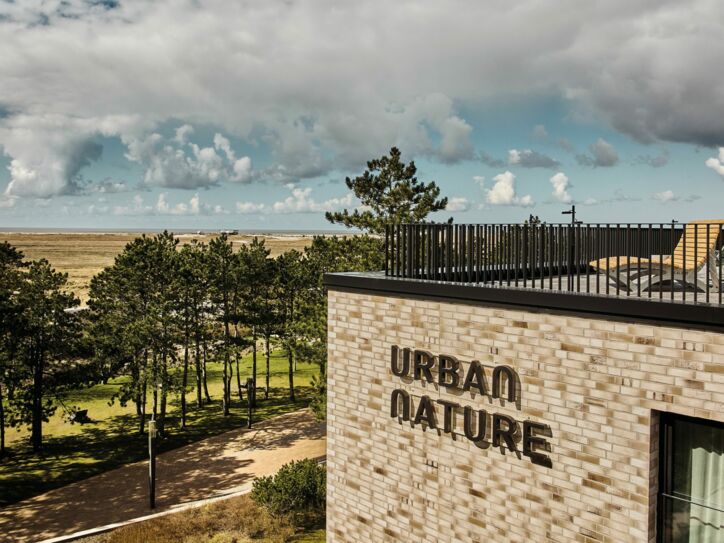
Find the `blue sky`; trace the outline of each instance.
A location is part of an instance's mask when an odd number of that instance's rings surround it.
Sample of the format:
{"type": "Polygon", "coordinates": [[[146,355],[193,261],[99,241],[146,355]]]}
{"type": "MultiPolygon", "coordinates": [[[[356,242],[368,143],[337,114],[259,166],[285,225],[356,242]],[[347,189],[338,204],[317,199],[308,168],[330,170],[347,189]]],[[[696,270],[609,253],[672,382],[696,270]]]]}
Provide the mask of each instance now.
{"type": "Polygon", "coordinates": [[[0,5],[0,151],[0,227],[69,228],[329,229],[323,212],[359,206],[342,181],[363,171],[365,162],[398,145],[405,159],[415,159],[421,180],[435,180],[451,203],[437,218],[473,222],[521,221],[533,213],[548,221],[560,221],[562,210],[575,203],[584,222],[650,222],[724,217],[724,73],[718,68],[724,55],[723,24],[717,1],[618,1],[580,3],[573,0],[469,3],[452,1],[430,3],[365,1],[349,5],[319,0],[238,5],[220,1],[158,2],[28,1],[0,5]]]}

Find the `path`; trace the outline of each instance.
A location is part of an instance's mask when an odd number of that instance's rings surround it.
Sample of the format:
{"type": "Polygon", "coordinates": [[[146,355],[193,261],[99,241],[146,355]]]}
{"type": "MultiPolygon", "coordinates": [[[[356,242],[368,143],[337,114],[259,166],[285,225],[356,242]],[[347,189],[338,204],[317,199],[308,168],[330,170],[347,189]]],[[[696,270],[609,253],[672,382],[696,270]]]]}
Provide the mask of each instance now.
{"type": "MultiPolygon", "coordinates": [[[[240,490],[255,477],[276,472],[283,464],[296,459],[323,457],[326,452],[325,424],[315,421],[308,411],[304,410],[281,416],[259,423],[251,430],[239,429],[200,441],[160,455],[157,459],[157,506],[154,512],[166,510],[183,503],[226,494],[240,490]]],[[[12,543],[32,542],[139,517],[150,513],[147,504],[147,462],[137,462],[17,503],[0,510],[0,535],[3,542],[12,543]]]]}

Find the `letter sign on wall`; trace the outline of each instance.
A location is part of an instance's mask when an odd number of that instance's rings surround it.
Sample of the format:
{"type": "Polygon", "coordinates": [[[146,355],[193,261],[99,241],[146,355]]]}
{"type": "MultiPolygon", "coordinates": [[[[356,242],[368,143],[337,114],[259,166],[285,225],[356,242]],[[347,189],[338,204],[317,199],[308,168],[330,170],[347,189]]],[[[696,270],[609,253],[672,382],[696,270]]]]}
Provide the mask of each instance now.
{"type": "MultiPolygon", "coordinates": [[[[435,355],[425,350],[404,348],[393,345],[391,349],[390,370],[394,376],[437,384],[447,390],[471,394],[473,398],[477,395],[510,403],[520,409],[520,380],[514,369],[506,365],[497,365],[492,368],[490,381],[486,378],[485,367],[475,359],[466,365],[454,356],[443,354],[435,355]]],[[[491,413],[466,404],[462,408],[463,418],[463,434],[469,440],[479,444],[491,444],[502,451],[506,449],[519,454],[518,442],[522,442],[522,455],[527,456],[533,463],[552,468],[551,460],[547,453],[552,449],[547,439],[553,436],[549,425],[529,420],[519,422],[511,416],[501,413],[491,413]]],[[[399,388],[392,391],[391,397],[390,416],[401,421],[410,421],[414,425],[422,425],[431,429],[440,429],[445,433],[454,433],[456,417],[462,407],[459,403],[441,399],[434,400],[424,394],[415,403],[408,391],[399,388]]]]}

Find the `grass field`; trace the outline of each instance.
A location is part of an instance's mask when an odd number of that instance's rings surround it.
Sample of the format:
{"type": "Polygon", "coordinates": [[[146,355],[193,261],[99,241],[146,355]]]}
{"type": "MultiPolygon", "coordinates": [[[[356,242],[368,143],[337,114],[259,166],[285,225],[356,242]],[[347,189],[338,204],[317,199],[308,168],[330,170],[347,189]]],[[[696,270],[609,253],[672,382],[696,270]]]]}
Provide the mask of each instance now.
{"type": "MultiPolygon", "coordinates": [[[[0,242],[6,241],[23,251],[27,259],[46,258],[57,271],[68,273],[70,289],[80,297],[82,302],[86,302],[90,279],[105,267],[113,264],[115,256],[121,252],[127,243],[140,236],[140,233],[22,233],[0,232],[0,242]]],[[[272,257],[291,249],[303,250],[311,241],[311,235],[259,235],[271,252],[272,257]]],[[[211,234],[180,234],[176,236],[182,245],[194,239],[207,242],[215,236],[211,234]]],[[[255,235],[235,235],[228,238],[236,248],[251,241],[255,235]]]]}
{"type": "Polygon", "coordinates": [[[302,521],[287,517],[273,517],[262,507],[255,504],[248,494],[194,509],[127,526],[111,532],[82,540],[82,543],[240,543],[252,542],[267,543],[291,542],[296,543],[324,543],[326,536],[323,519],[319,515],[302,521]]]}
{"type": "MultiPolygon", "coordinates": [[[[72,392],[65,400],[66,405],[86,409],[93,422],[82,425],[65,422],[61,409],[44,425],[44,450],[38,454],[33,454],[28,445],[28,430],[10,429],[7,437],[10,444],[10,456],[0,460],[0,506],[61,486],[146,457],[147,437],[138,435],[134,408],[132,404],[122,407],[117,401],[111,404],[112,395],[118,390],[123,378],[117,378],[105,385],[101,384],[72,392]]],[[[208,388],[214,402],[199,409],[195,407],[195,391],[190,391],[187,397],[189,407],[186,430],[180,428],[179,399],[173,395],[167,416],[167,436],[159,445],[159,452],[177,447],[242,426],[246,423],[246,404],[239,402],[238,396],[234,392],[231,416],[223,417],[221,410],[221,364],[208,364],[208,388]]],[[[281,352],[274,352],[271,361],[270,398],[263,401],[264,357],[258,355],[257,382],[260,388],[257,393],[258,405],[255,415],[257,421],[292,411],[308,405],[311,390],[309,386],[312,377],[319,369],[314,365],[299,363],[295,375],[296,402],[289,402],[288,395],[287,359],[281,352]]],[[[243,358],[240,372],[242,380],[251,375],[251,354],[243,358]]]]}

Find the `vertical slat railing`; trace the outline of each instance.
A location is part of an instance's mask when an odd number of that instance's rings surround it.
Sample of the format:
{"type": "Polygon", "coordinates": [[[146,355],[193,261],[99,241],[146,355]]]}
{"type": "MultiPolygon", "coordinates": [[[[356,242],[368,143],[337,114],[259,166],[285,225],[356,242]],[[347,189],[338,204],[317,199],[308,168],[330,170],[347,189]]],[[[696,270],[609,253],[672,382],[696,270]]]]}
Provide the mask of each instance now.
{"type": "Polygon", "coordinates": [[[488,284],[511,287],[555,289],[579,293],[590,293],[675,301],[685,303],[722,305],[721,275],[724,260],[720,255],[722,244],[722,225],[716,223],[680,225],[674,223],[596,224],[438,224],[426,222],[390,224],[384,227],[384,276],[488,284]]]}

